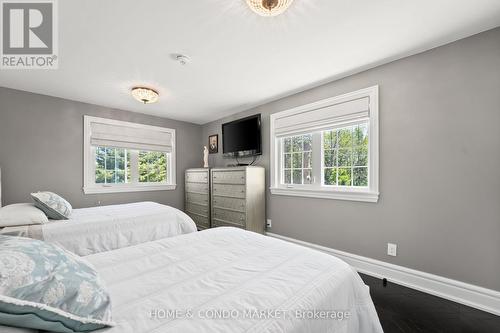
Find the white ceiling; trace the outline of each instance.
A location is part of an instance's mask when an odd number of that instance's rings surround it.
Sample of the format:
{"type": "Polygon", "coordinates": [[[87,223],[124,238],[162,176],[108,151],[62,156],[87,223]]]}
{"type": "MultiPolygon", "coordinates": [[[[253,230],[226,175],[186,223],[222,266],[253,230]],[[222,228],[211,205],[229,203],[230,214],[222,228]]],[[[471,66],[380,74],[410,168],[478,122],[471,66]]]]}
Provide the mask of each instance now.
{"type": "Polygon", "coordinates": [[[295,0],[287,12],[275,18],[259,17],[247,8],[244,0],[198,0],[194,1],[152,0],[148,1],[126,0],[59,0],[59,70],[0,70],[0,82],[1,86],[202,124],[222,117],[311,87],[356,71],[435,47],[500,25],[500,0],[295,0]],[[149,85],[160,91],[160,100],[157,104],[143,105],[132,99],[129,90],[134,85],[149,85]],[[187,66],[182,66],[172,60],[172,54],[187,54],[193,61],[187,66]]]}

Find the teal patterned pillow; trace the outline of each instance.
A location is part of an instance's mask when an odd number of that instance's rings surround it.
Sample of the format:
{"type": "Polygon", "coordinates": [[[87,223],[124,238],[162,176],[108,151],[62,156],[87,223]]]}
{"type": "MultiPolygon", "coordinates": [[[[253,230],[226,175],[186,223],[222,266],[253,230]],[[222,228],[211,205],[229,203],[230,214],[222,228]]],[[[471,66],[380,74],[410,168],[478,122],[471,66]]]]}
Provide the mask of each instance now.
{"type": "Polygon", "coordinates": [[[0,325],[20,327],[67,333],[80,332],[86,332],[114,325],[111,319],[111,306],[110,297],[93,267],[82,258],[52,244],[33,239],[0,235],[0,325]]]}
{"type": "Polygon", "coordinates": [[[30,193],[35,202],[35,206],[40,209],[46,214],[49,219],[58,220],[64,219],[68,219],[71,214],[72,210],[71,204],[64,199],[58,195],[52,192],[38,192],[34,193],[30,193]]]}

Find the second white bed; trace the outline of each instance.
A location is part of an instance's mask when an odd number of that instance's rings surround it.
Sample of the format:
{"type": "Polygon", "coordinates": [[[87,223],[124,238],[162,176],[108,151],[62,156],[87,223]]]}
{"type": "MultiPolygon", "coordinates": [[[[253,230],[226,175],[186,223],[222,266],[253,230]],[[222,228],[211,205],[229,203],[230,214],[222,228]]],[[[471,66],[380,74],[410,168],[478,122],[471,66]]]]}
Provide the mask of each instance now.
{"type": "Polygon", "coordinates": [[[43,240],[61,246],[70,251],[81,256],[108,251],[142,243],[197,231],[196,225],[188,215],[175,208],[153,202],[139,202],[130,204],[112,205],[78,209],[74,209],[68,220],[59,220],[40,225],[4,228],[1,232],[10,235],[28,237],[43,240]]]}

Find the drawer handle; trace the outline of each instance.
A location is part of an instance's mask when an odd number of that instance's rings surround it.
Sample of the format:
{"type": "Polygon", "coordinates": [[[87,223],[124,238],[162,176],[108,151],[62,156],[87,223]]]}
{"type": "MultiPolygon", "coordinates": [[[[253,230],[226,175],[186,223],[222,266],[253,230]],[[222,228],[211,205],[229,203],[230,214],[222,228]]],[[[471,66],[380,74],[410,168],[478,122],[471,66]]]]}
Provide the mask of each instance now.
{"type": "Polygon", "coordinates": [[[242,190],[241,193],[244,193],[246,191],[242,190]]]}

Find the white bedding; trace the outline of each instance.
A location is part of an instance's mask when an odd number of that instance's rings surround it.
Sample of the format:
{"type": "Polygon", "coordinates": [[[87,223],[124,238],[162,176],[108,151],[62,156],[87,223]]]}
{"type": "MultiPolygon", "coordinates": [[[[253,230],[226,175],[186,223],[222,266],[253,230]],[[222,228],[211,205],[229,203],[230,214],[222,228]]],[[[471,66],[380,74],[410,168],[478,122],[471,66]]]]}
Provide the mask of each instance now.
{"type": "Polygon", "coordinates": [[[45,241],[55,243],[81,256],[102,252],[151,241],[197,231],[195,223],[189,216],[176,208],[152,202],[141,202],[128,204],[104,206],[80,209],[74,209],[69,220],[50,223],[42,226],[43,237],[45,241]]]}
{"type": "Polygon", "coordinates": [[[193,232],[197,231],[195,223],[189,216],[176,208],[152,202],[140,202],[128,204],[104,206],[79,209],[74,209],[69,220],[51,221],[47,224],[15,228],[4,228],[3,233],[40,239],[59,245],[81,256],[112,250],[141,243],[193,232]]]}
{"type": "Polygon", "coordinates": [[[344,262],[332,256],[290,243],[234,228],[217,228],[142,244],[109,252],[95,254],[85,258],[95,265],[109,289],[113,303],[113,316],[118,325],[98,332],[105,333],[231,332],[294,332],[377,333],[382,331],[368,288],[353,269],[344,262]],[[347,311],[351,316],[345,320],[309,319],[299,319],[295,310],[317,311],[321,310],[330,312],[315,312],[338,316],[347,311]],[[221,317],[225,312],[231,319],[203,319],[216,314],[216,310],[221,317]],[[268,311],[256,315],[248,310],[268,311]],[[191,310],[192,318],[186,319],[191,310]],[[174,317],[172,311],[179,311],[174,317]]]}

